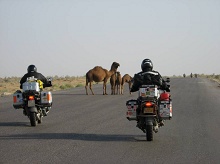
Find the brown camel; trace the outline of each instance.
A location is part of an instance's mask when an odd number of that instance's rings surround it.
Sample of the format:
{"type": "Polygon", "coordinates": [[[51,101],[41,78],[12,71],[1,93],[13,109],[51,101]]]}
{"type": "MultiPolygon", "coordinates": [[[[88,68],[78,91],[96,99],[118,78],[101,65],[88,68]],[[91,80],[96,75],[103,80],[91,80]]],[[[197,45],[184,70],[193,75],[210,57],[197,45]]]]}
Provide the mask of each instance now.
{"type": "Polygon", "coordinates": [[[92,89],[92,83],[93,81],[98,82],[104,81],[103,82],[103,95],[107,95],[106,90],[106,84],[108,80],[117,70],[117,69],[120,65],[119,63],[115,62],[113,62],[111,66],[111,68],[108,72],[108,70],[101,67],[102,66],[97,66],[90,70],[86,73],[86,85],[85,87],[87,96],[88,94],[88,90],[87,92],[88,84],[89,82],[89,87],[93,95],[94,95],[94,93],[92,89]]]}
{"type": "Polygon", "coordinates": [[[111,90],[111,94],[114,95],[116,94],[115,90],[116,90],[117,87],[117,95],[118,94],[121,94],[121,86],[122,80],[120,72],[117,71],[117,72],[110,77],[111,90]]]}
{"type": "Polygon", "coordinates": [[[132,78],[129,74],[125,74],[122,78],[122,82],[121,86],[122,86],[121,90],[121,94],[123,94],[124,88],[125,81],[127,84],[128,82],[129,87],[129,91],[131,95],[130,89],[131,89],[132,82],[132,78]]]}

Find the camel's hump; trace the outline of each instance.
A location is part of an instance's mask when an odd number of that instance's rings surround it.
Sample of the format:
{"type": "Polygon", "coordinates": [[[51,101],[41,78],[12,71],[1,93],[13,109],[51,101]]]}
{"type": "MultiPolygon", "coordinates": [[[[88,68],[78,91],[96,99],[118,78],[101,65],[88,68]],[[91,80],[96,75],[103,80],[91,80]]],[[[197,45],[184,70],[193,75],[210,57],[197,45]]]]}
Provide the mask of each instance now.
{"type": "Polygon", "coordinates": [[[106,72],[107,70],[100,66],[96,66],[92,69],[91,69],[86,73],[89,73],[94,72],[92,73],[97,72],[102,72],[102,71],[106,72]]]}
{"type": "Polygon", "coordinates": [[[96,66],[92,69],[104,69],[100,66],[96,66]]]}

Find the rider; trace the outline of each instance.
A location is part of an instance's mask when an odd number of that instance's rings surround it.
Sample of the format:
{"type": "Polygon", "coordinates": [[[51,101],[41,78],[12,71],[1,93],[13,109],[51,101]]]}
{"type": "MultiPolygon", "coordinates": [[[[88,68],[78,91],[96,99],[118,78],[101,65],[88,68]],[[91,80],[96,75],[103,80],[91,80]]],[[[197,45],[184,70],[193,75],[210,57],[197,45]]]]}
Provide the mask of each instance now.
{"type": "MultiPolygon", "coordinates": [[[[169,86],[166,83],[163,79],[159,72],[153,70],[153,64],[151,60],[149,59],[144,59],[142,62],[141,67],[142,71],[134,75],[132,89],[129,91],[134,92],[138,91],[140,86],[143,85],[156,85],[160,87],[160,88],[169,92],[170,92],[169,86]]],[[[161,126],[164,125],[163,122],[163,120],[159,118],[160,124],[161,126]]],[[[139,114],[140,110],[137,109],[137,115],[139,114]]],[[[138,116],[137,118],[137,124],[139,121],[138,116]]]]}
{"type": "MultiPolygon", "coordinates": [[[[29,65],[27,69],[27,73],[21,78],[20,83],[20,89],[22,89],[22,84],[26,82],[28,77],[30,77],[35,76],[33,77],[41,81],[42,83],[43,81],[43,88],[47,87],[51,87],[52,86],[51,81],[48,81],[41,73],[37,72],[37,69],[35,65],[29,65]]],[[[46,116],[49,111],[50,107],[46,108],[46,111],[42,111],[44,112],[44,116],[45,114],[46,116]]],[[[24,115],[26,115],[26,110],[23,111],[24,115]]]]}
{"type": "Polygon", "coordinates": [[[38,78],[37,79],[42,81],[43,83],[43,88],[52,86],[51,81],[48,81],[41,73],[37,72],[37,69],[35,65],[29,65],[27,69],[27,73],[21,78],[20,83],[20,87],[22,90],[22,85],[25,81],[26,83],[27,78],[30,77],[34,76],[34,78],[38,78]]]}
{"type": "Polygon", "coordinates": [[[151,60],[149,59],[144,59],[142,62],[141,67],[142,71],[134,75],[133,83],[132,87],[130,91],[133,92],[134,92],[138,91],[140,86],[143,85],[157,85],[161,87],[161,89],[163,89],[169,92],[170,90],[166,83],[163,79],[161,75],[157,71],[153,71],[153,64],[151,60]]]}

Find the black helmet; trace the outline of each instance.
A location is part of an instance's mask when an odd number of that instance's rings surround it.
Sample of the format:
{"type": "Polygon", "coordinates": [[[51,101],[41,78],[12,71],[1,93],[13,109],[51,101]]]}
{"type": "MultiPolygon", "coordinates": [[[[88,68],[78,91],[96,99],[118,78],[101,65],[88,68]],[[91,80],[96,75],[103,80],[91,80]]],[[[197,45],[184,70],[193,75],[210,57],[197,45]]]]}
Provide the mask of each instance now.
{"type": "Polygon", "coordinates": [[[37,72],[37,69],[35,65],[29,65],[27,69],[27,71],[28,73],[33,72],[37,72]]]}
{"type": "Polygon", "coordinates": [[[152,71],[153,67],[153,64],[151,60],[149,59],[144,59],[142,62],[141,67],[142,71],[152,71]]]}

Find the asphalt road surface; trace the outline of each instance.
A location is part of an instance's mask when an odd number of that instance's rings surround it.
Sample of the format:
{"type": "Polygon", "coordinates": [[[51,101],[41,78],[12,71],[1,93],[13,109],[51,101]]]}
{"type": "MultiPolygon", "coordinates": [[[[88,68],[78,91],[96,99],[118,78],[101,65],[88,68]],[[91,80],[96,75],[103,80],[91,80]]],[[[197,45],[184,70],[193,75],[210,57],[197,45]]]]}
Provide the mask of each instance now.
{"type": "Polygon", "coordinates": [[[22,110],[15,110],[12,105],[12,96],[0,97],[0,164],[34,164],[45,163],[58,164],[62,163],[69,164],[113,164],[136,163],[140,164],[144,163],[155,164],[220,164],[220,89],[217,83],[205,79],[197,78],[171,78],[171,91],[173,103],[173,116],[172,120],[166,121],[165,126],[160,128],[158,133],[154,134],[154,139],[152,142],[146,141],[145,135],[140,129],[136,128],[136,122],[127,120],[125,115],[126,111],[125,103],[128,99],[137,99],[137,92],[129,96],[128,87],[126,83],[124,95],[110,95],[110,87],[107,85],[109,95],[102,95],[102,85],[93,85],[95,95],[85,95],[85,91],[84,87],[80,87],[65,91],[53,92],[53,106],[48,116],[43,118],[43,122],[35,127],[31,127],[28,118],[22,114],[22,110]]]}

